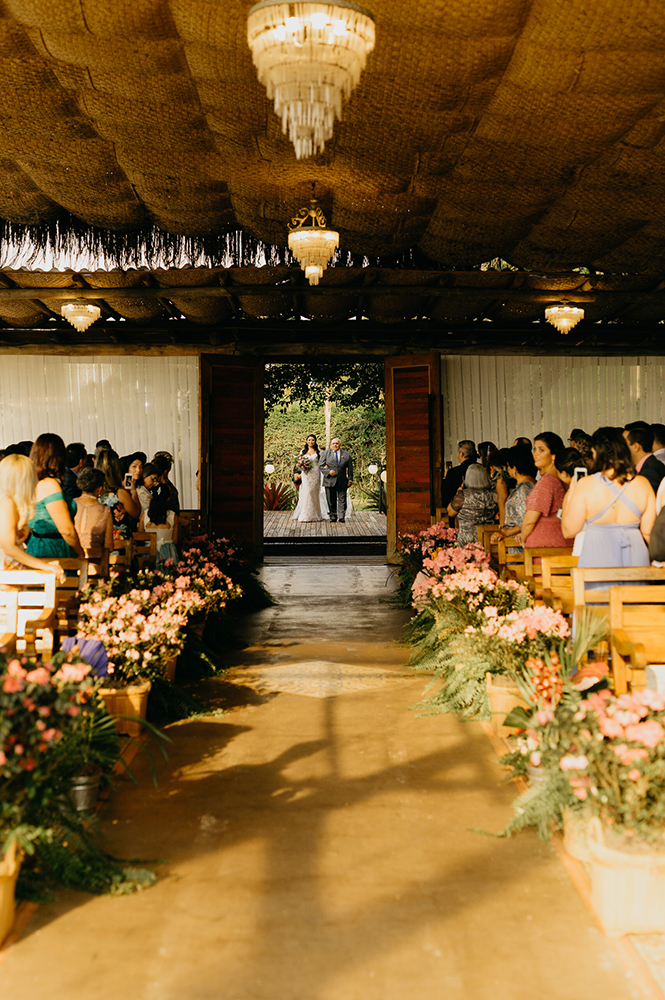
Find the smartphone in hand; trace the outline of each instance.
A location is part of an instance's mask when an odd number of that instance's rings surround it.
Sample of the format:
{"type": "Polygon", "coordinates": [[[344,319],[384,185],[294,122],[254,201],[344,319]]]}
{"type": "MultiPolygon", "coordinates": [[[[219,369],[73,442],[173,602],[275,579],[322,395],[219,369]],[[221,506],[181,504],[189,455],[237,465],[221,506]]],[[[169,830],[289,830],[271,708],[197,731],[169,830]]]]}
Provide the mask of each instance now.
{"type": "Polygon", "coordinates": [[[124,485],[126,489],[130,489],[133,483],[133,479],[131,475],[129,473],[125,475],[124,485]]]}
{"type": "Polygon", "coordinates": [[[577,482],[580,478],[588,476],[588,471],[586,467],[576,467],[574,471],[574,477],[573,481],[577,482]]]}

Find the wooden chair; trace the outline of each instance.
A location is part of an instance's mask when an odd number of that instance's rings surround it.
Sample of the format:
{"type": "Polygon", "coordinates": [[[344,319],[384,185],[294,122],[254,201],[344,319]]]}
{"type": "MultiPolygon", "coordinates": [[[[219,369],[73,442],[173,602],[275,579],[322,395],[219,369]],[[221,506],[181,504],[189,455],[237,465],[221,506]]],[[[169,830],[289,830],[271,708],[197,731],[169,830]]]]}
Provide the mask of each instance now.
{"type": "Polygon", "coordinates": [[[66,573],[65,582],[56,584],[55,595],[55,628],[58,634],[68,634],[76,632],[78,625],[78,612],[80,604],[80,593],[88,584],[89,563],[87,559],[69,559],[64,558],[56,560],[66,573]]]}
{"type": "Polygon", "coordinates": [[[541,562],[542,580],[542,599],[543,603],[555,609],[561,610],[563,614],[567,616],[572,615],[574,610],[573,587],[571,571],[577,564],[578,558],[572,555],[543,557],[541,562]]]}
{"type": "Polygon", "coordinates": [[[611,663],[615,692],[619,694],[626,692],[629,688],[640,688],[646,685],[645,671],[648,663],[665,663],[665,585],[659,586],[639,586],[613,587],[609,588],[611,663]]]}
{"type": "Polygon", "coordinates": [[[18,590],[0,586],[0,649],[7,652],[14,652],[16,648],[16,643],[18,627],[18,590]]]}
{"type": "Polygon", "coordinates": [[[4,600],[6,623],[16,614],[16,652],[34,656],[38,654],[50,656],[53,650],[56,600],[55,596],[56,580],[54,574],[28,570],[0,571],[0,601],[4,600]],[[16,595],[9,598],[10,593],[16,595]]]}
{"type": "Polygon", "coordinates": [[[181,509],[178,518],[181,538],[188,538],[195,537],[201,533],[201,528],[202,512],[198,509],[181,509]]]}
{"type": "Polygon", "coordinates": [[[543,590],[542,577],[542,557],[572,556],[572,546],[570,547],[524,547],[524,572],[527,585],[536,599],[542,599],[543,590]]]}
{"type": "Polygon", "coordinates": [[[497,561],[500,569],[504,569],[507,576],[521,581],[525,579],[525,557],[523,549],[518,547],[513,536],[502,540],[498,545],[498,550],[497,561]],[[520,548],[517,552],[508,552],[510,548],[520,548]]]}
{"type": "Polygon", "coordinates": [[[154,569],[156,560],[156,532],[137,532],[132,534],[132,558],[136,563],[138,569],[154,569]]]}
{"type": "Polygon", "coordinates": [[[114,541],[114,547],[109,556],[109,567],[115,569],[116,571],[129,570],[131,566],[132,550],[132,540],[124,540],[114,541]]]}
{"type": "Polygon", "coordinates": [[[108,578],[109,572],[109,550],[100,548],[83,549],[88,563],[88,573],[89,583],[91,578],[108,578]]]}
{"type": "Polygon", "coordinates": [[[665,583],[665,568],[645,567],[618,567],[584,568],[576,567],[571,570],[573,585],[573,599],[575,608],[588,607],[594,608],[608,616],[610,599],[609,590],[613,581],[633,583],[637,585],[654,581],[665,583]],[[602,583],[608,586],[595,589],[586,589],[586,583],[602,583]]]}
{"type": "Polygon", "coordinates": [[[481,525],[477,525],[477,533],[478,543],[493,560],[498,561],[499,543],[493,543],[490,541],[491,537],[498,529],[498,524],[485,524],[481,525]]]}

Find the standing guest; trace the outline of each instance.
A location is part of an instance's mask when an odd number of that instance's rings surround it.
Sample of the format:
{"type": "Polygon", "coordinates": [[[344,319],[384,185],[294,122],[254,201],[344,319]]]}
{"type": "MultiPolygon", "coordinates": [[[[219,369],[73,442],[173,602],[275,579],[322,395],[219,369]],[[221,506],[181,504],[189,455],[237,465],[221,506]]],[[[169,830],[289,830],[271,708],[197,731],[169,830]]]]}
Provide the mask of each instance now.
{"type": "Polygon", "coordinates": [[[58,582],[64,582],[64,572],[57,563],[44,561],[28,553],[24,545],[28,534],[28,524],[34,513],[34,498],[37,487],[37,476],[34,464],[26,456],[19,454],[11,454],[0,461],[0,570],[31,569],[55,574],[58,582]]]}
{"type": "Polygon", "coordinates": [[[104,473],[105,479],[104,490],[100,497],[100,501],[111,509],[115,526],[116,536],[124,538],[130,538],[138,523],[141,511],[139,504],[134,501],[130,492],[123,487],[119,463],[117,453],[111,450],[102,450],[96,460],[96,467],[104,473]]]}
{"type": "Polygon", "coordinates": [[[140,530],[156,534],[156,569],[162,568],[167,559],[178,561],[179,556],[176,544],[178,537],[178,519],[175,511],[169,508],[168,492],[152,498],[148,511],[141,513],[140,530]]]}
{"type": "Polygon", "coordinates": [[[142,510],[140,499],[138,493],[138,486],[142,479],[145,460],[144,453],[139,452],[126,456],[120,460],[121,471],[123,478],[123,488],[129,491],[136,506],[142,510]]]}
{"type": "Polygon", "coordinates": [[[574,428],[571,432],[569,437],[568,442],[571,447],[576,447],[576,442],[581,438],[588,438],[589,436],[585,431],[580,428],[574,428]]]}
{"type": "Polygon", "coordinates": [[[83,557],[83,552],[74,525],[75,501],[64,496],[61,484],[63,472],[66,466],[66,450],[63,440],[58,435],[46,433],[39,436],[31,449],[30,458],[34,465],[38,481],[34,513],[29,522],[31,533],[27,543],[27,552],[37,557],[68,558],[83,557]]]}
{"type": "Polygon", "coordinates": [[[563,529],[565,534],[573,535],[585,529],[577,566],[586,567],[649,566],[647,545],[656,515],[654,492],[645,477],[633,472],[630,452],[621,433],[610,427],[601,427],[592,435],[592,452],[594,459],[594,474],[571,485],[566,498],[563,511],[563,529]]]}
{"type": "Polygon", "coordinates": [[[556,456],[555,464],[559,477],[563,484],[566,491],[575,477],[575,472],[577,468],[585,471],[582,474],[591,470],[593,463],[593,459],[590,450],[588,460],[576,449],[571,447],[565,449],[556,456]]]}
{"type": "Polygon", "coordinates": [[[463,485],[448,506],[448,515],[457,517],[458,528],[457,545],[461,546],[478,541],[477,530],[478,525],[492,523],[497,515],[497,503],[487,472],[481,464],[472,463],[466,471],[463,485]]]}
{"type": "Polygon", "coordinates": [[[488,470],[491,457],[498,451],[497,446],[491,441],[483,441],[478,444],[477,450],[480,462],[485,469],[488,470]]]}
{"type": "Polygon", "coordinates": [[[653,449],[653,456],[663,463],[665,464],[665,424],[656,423],[651,425],[651,429],[654,434],[652,447],[653,449]]]}
{"type": "Polygon", "coordinates": [[[168,451],[161,451],[154,454],[152,464],[157,471],[159,482],[167,487],[170,500],[170,507],[179,515],[180,509],[179,492],[173,483],[169,480],[169,474],[173,465],[173,457],[168,451]]]}
{"type": "Polygon", "coordinates": [[[491,487],[495,494],[499,511],[499,524],[503,525],[505,521],[505,508],[509,493],[515,488],[515,480],[511,478],[507,470],[507,463],[510,449],[502,449],[489,452],[487,470],[489,475],[491,487]]]}
{"type": "Polygon", "coordinates": [[[63,494],[70,499],[75,499],[81,495],[81,491],[78,485],[77,479],[79,474],[85,466],[87,457],[87,450],[84,444],[80,443],[72,443],[67,446],[66,451],[66,465],[63,476],[62,483],[63,494]]]}
{"type": "Polygon", "coordinates": [[[152,463],[148,463],[144,465],[142,475],[136,484],[138,496],[142,512],[147,511],[153,496],[153,491],[160,483],[158,471],[152,463]]]}
{"type": "Polygon", "coordinates": [[[533,452],[535,465],[541,477],[529,494],[520,533],[517,537],[525,547],[568,547],[570,542],[563,534],[558,513],[561,509],[565,493],[555,465],[556,456],[564,451],[564,444],[559,435],[552,432],[543,432],[535,437],[533,452]]]}
{"type": "Polygon", "coordinates": [[[571,448],[579,452],[584,460],[582,464],[591,468],[593,461],[591,453],[591,437],[580,430],[574,440],[570,442],[571,448]]]}
{"type": "Polygon", "coordinates": [[[113,450],[110,442],[106,439],[100,439],[96,444],[95,448],[94,457],[95,462],[96,462],[101,452],[105,450],[113,450]]]}
{"type": "MultiPolygon", "coordinates": [[[[505,519],[498,532],[492,535],[491,542],[497,542],[505,538],[514,536],[520,533],[527,507],[527,500],[536,483],[536,470],[531,452],[522,447],[517,446],[510,449],[507,461],[507,469],[510,476],[517,484],[509,495],[505,505],[505,519]]],[[[520,551],[518,547],[510,551],[520,551]]]]}
{"type": "Polygon", "coordinates": [[[467,470],[470,465],[475,463],[477,458],[475,443],[470,440],[463,440],[458,442],[458,459],[459,465],[450,469],[447,473],[443,482],[442,489],[442,505],[444,508],[448,506],[462,485],[467,470]]]}
{"type": "Polygon", "coordinates": [[[648,480],[655,494],[658,490],[660,483],[665,476],[665,465],[652,454],[654,436],[651,426],[642,421],[635,421],[624,428],[623,435],[627,442],[635,470],[638,475],[642,476],[648,480]]]}
{"type": "Polygon", "coordinates": [[[526,437],[517,437],[513,444],[513,448],[518,447],[528,450],[530,454],[532,450],[532,443],[530,439],[526,437]]]}
{"type": "Polygon", "coordinates": [[[113,519],[110,508],[98,501],[105,488],[105,476],[101,470],[84,468],[79,474],[78,481],[81,491],[81,496],[76,499],[75,525],[83,550],[96,549],[104,549],[111,550],[113,543],[113,519]]]}

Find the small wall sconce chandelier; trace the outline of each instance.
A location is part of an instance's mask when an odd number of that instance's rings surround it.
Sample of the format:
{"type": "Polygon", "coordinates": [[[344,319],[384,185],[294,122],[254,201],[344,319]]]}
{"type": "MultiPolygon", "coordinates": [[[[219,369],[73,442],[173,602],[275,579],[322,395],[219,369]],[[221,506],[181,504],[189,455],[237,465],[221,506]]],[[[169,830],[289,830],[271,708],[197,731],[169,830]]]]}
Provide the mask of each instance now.
{"type": "Polygon", "coordinates": [[[264,470],[266,474],[270,475],[275,472],[275,467],[271,459],[269,457],[264,465],[264,470]]]}
{"type": "Polygon", "coordinates": [[[584,309],[562,303],[545,308],[545,316],[546,320],[556,327],[561,334],[568,334],[577,323],[584,318],[584,309]]]}
{"type": "Polygon", "coordinates": [[[100,307],[84,301],[75,301],[61,306],[61,315],[76,328],[77,331],[81,333],[86,331],[101,315],[100,307]]]}
{"type": "MultiPolygon", "coordinates": [[[[308,207],[303,207],[289,224],[288,247],[300,264],[310,284],[317,285],[323,273],[339,244],[339,233],[327,228],[327,220],[313,195],[308,207]]],[[[314,193],[314,184],[312,184],[312,196],[314,193]]]]}
{"type": "Polygon", "coordinates": [[[370,12],[348,0],[333,0],[329,2],[283,2],[279,0],[263,0],[253,5],[248,14],[247,37],[260,82],[266,87],[269,100],[274,100],[275,113],[282,119],[283,132],[288,132],[298,159],[309,157],[324,147],[325,141],[333,135],[334,118],[341,119],[342,105],[358,84],[368,56],[375,44],[375,26],[370,12]]]}

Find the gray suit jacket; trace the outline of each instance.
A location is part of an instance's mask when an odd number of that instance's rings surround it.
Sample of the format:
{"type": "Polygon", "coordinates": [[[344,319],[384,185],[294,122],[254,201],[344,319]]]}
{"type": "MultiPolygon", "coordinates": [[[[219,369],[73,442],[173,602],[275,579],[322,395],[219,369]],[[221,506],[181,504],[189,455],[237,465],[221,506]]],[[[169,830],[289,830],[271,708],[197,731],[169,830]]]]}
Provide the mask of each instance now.
{"type": "Polygon", "coordinates": [[[322,474],[324,487],[328,489],[346,489],[353,480],[353,469],[352,460],[349,452],[343,449],[340,450],[340,463],[337,463],[335,450],[326,449],[321,452],[319,460],[319,468],[322,474]],[[334,476],[329,475],[330,470],[334,472],[334,476]]]}

